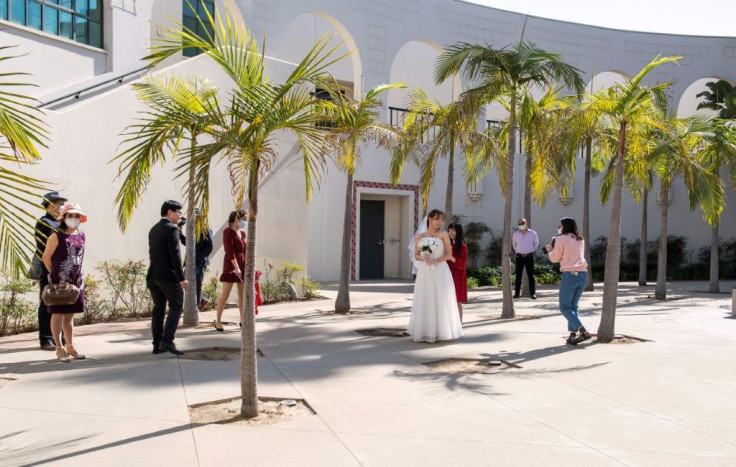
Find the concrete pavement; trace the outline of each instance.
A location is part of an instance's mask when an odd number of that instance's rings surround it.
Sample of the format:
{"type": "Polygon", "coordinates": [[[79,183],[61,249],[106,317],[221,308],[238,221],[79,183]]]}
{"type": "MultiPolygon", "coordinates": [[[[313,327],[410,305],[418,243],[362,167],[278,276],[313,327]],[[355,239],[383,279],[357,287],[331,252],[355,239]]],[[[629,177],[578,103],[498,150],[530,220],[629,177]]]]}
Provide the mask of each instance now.
{"type": "MultiPolygon", "coordinates": [[[[153,354],[146,320],[77,327],[77,348],[90,358],[66,364],[56,362],[53,353],[36,350],[36,334],[0,338],[0,465],[212,466],[383,465],[736,465],[736,320],[731,315],[731,282],[721,283],[728,294],[706,294],[706,283],[672,283],[667,301],[653,301],[653,287],[620,284],[616,332],[647,340],[632,344],[585,343],[577,347],[564,346],[567,325],[557,310],[557,288],[540,287],[539,300],[517,299],[516,313],[535,319],[513,320],[488,319],[500,313],[501,290],[492,287],[470,292],[465,311],[464,339],[438,344],[413,343],[409,337],[364,337],[355,330],[378,327],[401,328],[408,324],[412,286],[409,282],[363,282],[351,285],[353,315],[331,315],[332,300],[279,304],[262,307],[257,320],[258,345],[265,355],[259,358],[259,395],[305,399],[317,414],[269,426],[253,427],[230,424],[194,426],[189,422],[188,405],[239,395],[240,361],[194,361],[153,354]],[[442,373],[422,364],[446,358],[489,358],[505,360],[519,368],[501,366],[486,374],[442,373]]],[[[214,346],[239,347],[238,327],[230,325],[223,334],[208,326],[178,330],[176,344],[183,351],[214,346]]],[[[601,287],[581,299],[582,322],[594,333],[600,320],[601,287]]],[[[202,323],[212,323],[213,312],[201,313],[202,323]]],[[[335,297],[335,286],[325,285],[323,294],[335,297]]],[[[228,310],[226,318],[237,323],[235,310],[228,310]]]]}

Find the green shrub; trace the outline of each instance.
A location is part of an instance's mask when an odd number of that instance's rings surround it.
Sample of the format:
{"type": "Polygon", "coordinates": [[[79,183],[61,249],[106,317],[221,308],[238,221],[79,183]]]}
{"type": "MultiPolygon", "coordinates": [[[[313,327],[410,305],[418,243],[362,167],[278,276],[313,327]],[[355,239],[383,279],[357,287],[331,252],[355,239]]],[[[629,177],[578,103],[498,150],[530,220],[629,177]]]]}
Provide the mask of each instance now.
{"type": "Polygon", "coordinates": [[[208,281],[203,284],[202,291],[202,297],[207,299],[209,302],[208,307],[215,307],[220,297],[222,289],[222,285],[220,281],[217,272],[214,277],[211,277],[208,281]]]}
{"type": "Polygon", "coordinates": [[[15,334],[34,327],[35,319],[37,315],[37,304],[30,302],[22,297],[23,295],[30,292],[35,288],[33,282],[25,278],[15,279],[8,275],[4,274],[0,276],[0,310],[0,335],[15,334]]]}
{"type": "Polygon", "coordinates": [[[146,284],[146,278],[147,268],[143,260],[130,260],[125,262],[115,261],[103,261],[95,268],[103,274],[102,281],[110,294],[110,299],[105,301],[106,319],[114,319],[121,317],[139,317],[150,316],[152,305],[152,300],[146,284]]]}
{"type": "Polygon", "coordinates": [[[319,295],[317,292],[319,286],[318,282],[310,280],[308,276],[297,278],[297,285],[300,289],[302,297],[307,298],[314,298],[319,295]]]}
{"type": "Polygon", "coordinates": [[[479,283],[478,279],[474,277],[467,277],[467,288],[470,289],[476,289],[480,286],[479,283]]]}
{"type": "Polygon", "coordinates": [[[75,316],[76,322],[80,324],[91,324],[103,320],[105,311],[105,302],[101,298],[99,289],[100,285],[98,280],[93,276],[89,274],[84,276],[85,306],[84,311],[81,315],[75,316]]]}

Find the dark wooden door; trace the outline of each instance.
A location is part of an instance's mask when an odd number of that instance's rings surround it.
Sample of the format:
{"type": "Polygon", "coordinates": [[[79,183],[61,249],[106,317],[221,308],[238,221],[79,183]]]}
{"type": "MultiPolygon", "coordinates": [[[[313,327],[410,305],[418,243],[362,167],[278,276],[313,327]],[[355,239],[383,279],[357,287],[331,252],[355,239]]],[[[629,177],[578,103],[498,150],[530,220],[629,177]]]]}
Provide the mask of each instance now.
{"type": "Polygon", "coordinates": [[[383,279],[384,275],[384,201],[375,201],[361,200],[360,205],[360,279],[383,279]]]}

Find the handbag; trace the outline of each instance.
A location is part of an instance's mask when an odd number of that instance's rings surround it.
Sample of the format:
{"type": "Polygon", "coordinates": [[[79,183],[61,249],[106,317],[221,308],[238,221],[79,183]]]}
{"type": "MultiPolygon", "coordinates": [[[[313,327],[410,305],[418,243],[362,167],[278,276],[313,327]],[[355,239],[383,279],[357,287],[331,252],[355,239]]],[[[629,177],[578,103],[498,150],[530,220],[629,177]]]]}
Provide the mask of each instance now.
{"type": "Polygon", "coordinates": [[[45,286],[42,292],[41,299],[46,306],[51,306],[70,305],[74,304],[78,301],[80,294],[80,290],[76,285],[66,282],[61,282],[58,284],[51,283],[51,278],[49,275],[49,284],[45,286]]]}
{"type": "Polygon", "coordinates": [[[44,271],[44,266],[40,258],[36,255],[34,255],[30,265],[27,276],[28,274],[29,279],[35,280],[39,280],[43,277],[44,271]]]}

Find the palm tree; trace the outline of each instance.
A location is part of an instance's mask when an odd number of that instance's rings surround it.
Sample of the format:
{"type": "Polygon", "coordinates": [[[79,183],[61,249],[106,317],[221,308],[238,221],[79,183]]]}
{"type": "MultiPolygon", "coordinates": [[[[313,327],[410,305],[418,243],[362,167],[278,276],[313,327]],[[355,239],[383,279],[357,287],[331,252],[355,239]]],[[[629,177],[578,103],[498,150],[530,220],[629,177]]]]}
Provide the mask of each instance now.
{"type": "Polygon", "coordinates": [[[725,200],[725,189],[719,173],[702,164],[703,160],[711,160],[730,145],[733,153],[734,142],[727,139],[728,135],[722,131],[723,127],[717,120],[699,115],[695,115],[684,119],[671,119],[672,134],[662,134],[664,140],[654,153],[654,169],[660,180],[661,198],[661,215],[658,259],[657,282],[654,297],[663,301],[666,297],[667,236],[668,204],[669,189],[674,178],[682,179],[688,191],[691,211],[699,203],[706,221],[712,225],[716,225],[724,208],[725,200]]]}
{"type": "MultiPolygon", "coordinates": [[[[125,231],[135,210],[151,180],[152,171],[155,166],[164,164],[168,156],[177,162],[177,176],[186,177],[185,188],[187,201],[186,248],[185,260],[186,268],[185,275],[190,284],[196,284],[195,259],[195,233],[202,234],[207,227],[207,215],[209,203],[208,166],[200,166],[200,172],[194,172],[200,135],[213,135],[215,129],[224,124],[224,117],[220,112],[217,97],[217,89],[206,80],[196,76],[185,78],[175,76],[149,75],[133,85],[139,100],[150,108],[139,122],[128,127],[125,142],[131,146],[112,160],[120,161],[119,175],[125,177],[115,200],[118,207],[117,218],[121,230],[125,231]],[[201,206],[201,214],[197,220],[199,225],[195,232],[194,212],[195,206],[201,206]]],[[[183,316],[183,326],[196,326],[199,320],[195,286],[186,289],[183,316]]]]}
{"type": "Polygon", "coordinates": [[[724,119],[731,119],[736,118],[736,87],[727,81],[723,80],[706,83],[706,87],[710,90],[698,93],[695,97],[702,97],[705,99],[698,104],[697,109],[710,109],[718,112],[718,117],[724,119]]]}
{"type": "Polygon", "coordinates": [[[611,162],[615,168],[615,174],[612,181],[612,209],[606,253],[602,315],[597,338],[603,342],[610,342],[614,336],[616,304],[620,264],[620,235],[622,196],[624,181],[625,167],[628,163],[627,156],[627,149],[630,143],[627,136],[633,131],[641,131],[645,128],[665,129],[664,114],[666,107],[665,91],[671,83],[663,83],[650,87],[643,86],[642,80],[653,69],[662,64],[678,61],[680,57],[656,57],[634,77],[590,96],[590,106],[593,111],[603,116],[599,121],[603,128],[603,133],[616,144],[616,152],[611,162]]]}
{"type": "MultiPolygon", "coordinates": [[[[706,84],[710,91],[704,91],[696,95],[696,97],[704,97],[704,101],[702,101],[698,104],[697,109],[710,109],[718,112],[718,117],[722,119],[736,119],[736,88],[723,79],[715,82],[710,82],[706,84]]],[[[717,223],[711,227],[710,262],[709,285],[709,292],[714,293],[720,293],[719,274],[719,240],[718,231],[719,225],[717,223]]],[[[730,170],[732,175],[732,180],[736,180],[736,162],[732,157],[715,155],[710,162],[713,164],[713,170],[720,173],[721,167],[724,163],[730,166],[730,170]]],[[[731,184],[736,186],[736,182],[731,184]]],[[[728,130],[728,126],[724,129],[728,130]]]]}
{"type": "Polygon", "coordinates": [[[397,184],[408,161],[413,160],[420,168],[420,176],[419,183],[423,209],[426,211],[429,193],[433,183],[439,158],[447,156],[448,161],[448,170],[445,201],[445,214],[448,220],[453,218],[453,196],[456,158],[455,153],[457,147],[467,147],[479,138],[477,123],[481,111],[477,108],[467,111],[455,102],[446,105],[431,99],[422,88],[418,87],[411,91],[407,97],[407,105],[409,112],[404,122],[406,138],[394,153],[391,162],[390,179],[393,184],[397,184]]]}
{"type": "MultiPolygon", "coordinates": [[[[193,163],[187,162],[182,165],[182,170],[198,169],[209,166],[212,159],[226,162],[233,185],[234,204],[240,207],[247,199],[248,220],[248,244],[244,277],[244,313],[241,337],[241,413],[245,418],[258,416],[257,369],[256,353],[254,276],[257,242],[257,232],[259,181],[279,160],[278,137],[284,133],[296,136],[304,164],[306,195],[309,200],[316,179],[325,168],[330,131],[324,127],[326,108],[323,101],[311,93],[314,85],[326,90],[327,68],[345,56],[335,56],[342,43],[328,49],[329,37],[323,36],[297,65],[283,83],[272,80],[265,72],[266,62],[264,51],[246,28],[227,12],[225,20],[218,11],[214,17],[198,18],[199,24],[207,23],[206,32],[202,37],[180,24],[166,30],[165,36],[146,59],[153,66],[188,48],[200,48],[204,55],[215,62],[232,81],[233,87],[222,114],[229,118],[213,136],[213,141],[201,146],[201,153],[193,163]]],[[[200,187],[207,182],[198,177],[196,183],[200,187]]]]}
{"type": "MultiPolygon", "coordinates": [[[[28,269],[29,259],[28,252],[36,250],[33,242],[35,217],[28,209],[37,209],[39,196],[47,187],[44,181],[22,174],[20,169],[37,163],[42,159],[37,147],[46,147],[47,131],[41,118],[42,112],[36,108],[37,101],[17,91],[20,88],[34,86],[23,81],[27,73],[15,72],[8,72],[0,74],[0,126],[0,248],[2,255],[0,267],[16,278],[23,276],[28,269]]],[[[10,46],[0,46],[0,61],[10,60],[17,57],[9,54],[10,46]]]]}
{"type": "Polygon", "coordinates": [[[379,121],[380,117],[376,109],[383,105],[378,96],[386,90],[405,87],[403,83],[381,84],[371,89],[359,100],[350,99],[339,92],[332,92],[334,106],[327,104],[333,117],[329,123],[336,126],[334,146],[338,165],[347,175],[342,242],[340,282],[335,303],[335,312],[343,314],[348,313],[350,309],[349,282],[351,257],[350,240],[352,213],[353,207],[352,196],[354,173],[360,161],[363,145],[372,142],[383,148],[390,149],[396,145],[401,135],[394,127],[379,121]]]}
{"type": "MultiPolygon", "coordinates": [[[[553,82],[561,80],[567,86],[581,92],[583,85],[578,69],[564,62],[560,55],[548,52],[529,42],[521,41],[514,46],[497,49],[491,46],[466,43],[457,43],[448,47],[438,58],[435,65],[435,81],[440,84],[462,70],[467,79],[479,81],[477,87],[465,91],[461,96],[461,105],[478,108],[488,103],[502,94],[508,95],[510,112],[507,136],[507,153],[505,167],[506,172],[501,182],[504,194],[504,222],[502,240],[502,250],[505,254],[511,251],[511,213],[513,190],[513,170],[514,154],[516,150],[517,104],[520,90],[531,85],[549,87],[553,82]]],[[[502,318],[511,318],[515,317],[510,274],[511,270],[509,261],[502,261],[502,285],[503,295],[502,318]]]]}

